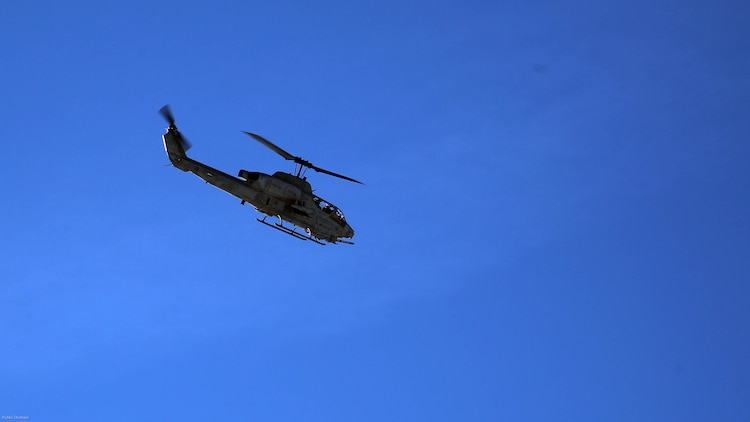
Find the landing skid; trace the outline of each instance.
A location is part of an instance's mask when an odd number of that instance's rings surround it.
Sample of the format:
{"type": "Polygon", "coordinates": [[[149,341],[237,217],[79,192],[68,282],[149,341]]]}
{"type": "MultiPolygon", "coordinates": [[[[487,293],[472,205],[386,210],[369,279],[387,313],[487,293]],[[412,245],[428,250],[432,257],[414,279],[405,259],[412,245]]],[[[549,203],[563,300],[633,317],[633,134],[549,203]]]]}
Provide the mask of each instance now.
{"type": "Polygon", "coordinates": [[[263,219],[256,218],[257,221],[272,228],[276,229],[298,239],[305,241],[309,240],[317,244],[322,245],[326,244],[306,233],[304,234],[296,231],[296,227],[292,228],[287,227],[283,225],[283,219],[280,218],[281,223],[270,223],[265,221],[267,217],[266,215],[263,219]]]}

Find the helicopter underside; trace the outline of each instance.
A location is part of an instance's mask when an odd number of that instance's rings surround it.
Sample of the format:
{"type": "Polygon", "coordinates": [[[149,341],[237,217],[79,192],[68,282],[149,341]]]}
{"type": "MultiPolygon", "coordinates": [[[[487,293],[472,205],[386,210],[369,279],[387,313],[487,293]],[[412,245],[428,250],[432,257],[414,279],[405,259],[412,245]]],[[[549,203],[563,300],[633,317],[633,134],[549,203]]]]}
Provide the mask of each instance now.
{"type": "Polygon", "coordinates": [[[351,238],[354,234],[352,229],[343,219],[338,217],[332,208],[318,207],[317,197],[304,195],[301,199],[290,200],[286,198],[275,197],[264,191],[259,191],[254,200],[242,200],[248,202],[254,206],[256,210],[266,215],[263,219],[256,219],[261,223],[269,225],[265,217],[278,217],[279,221],[271,226],[297,238],[316,241],[321,240],[333,243],[339,242],[352,243],[349,241],[345,241],[341,238],[351,238]],[[298,233],[297,228],[303,229],[304,234],[298,233]]]}

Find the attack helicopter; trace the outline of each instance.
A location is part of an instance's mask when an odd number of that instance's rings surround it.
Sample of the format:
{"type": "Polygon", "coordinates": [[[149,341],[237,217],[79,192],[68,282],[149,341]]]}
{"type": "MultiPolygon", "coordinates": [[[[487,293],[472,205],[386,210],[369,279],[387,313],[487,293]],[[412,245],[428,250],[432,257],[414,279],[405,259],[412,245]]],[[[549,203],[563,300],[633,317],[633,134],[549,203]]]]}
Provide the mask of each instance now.
{"type": "Polygon", "coordinates": [[[350,239],[355,235],[352,227],[348,224],[342,211],[330,202],[314,194],[310,183],[306,180],[305,173],[307,169],[361,184],[358,180],[318,167],[299,157],[292,155],[266,139],[254,133],[243,132],[286,159],[295,162],[295,173],[276,172],[271,175],[243,170],[235,177],[190,158],[185,153],[192,146],[176,127],[174,117],[169,106],[165,105],[159,112],[169,124],[167,131],[162,137],[166,152],[173,166],[185,172],[191,172],[208,183],[240,199],[242,204],[249,203],[258,211],[266,215],[262,218],[255,218],[259,222],[301,240],[308,240],[318,244],[335,243],[354,244],[350,239]],[[277,217],[279,222],[266,222],[267,217],[277,217]]]}

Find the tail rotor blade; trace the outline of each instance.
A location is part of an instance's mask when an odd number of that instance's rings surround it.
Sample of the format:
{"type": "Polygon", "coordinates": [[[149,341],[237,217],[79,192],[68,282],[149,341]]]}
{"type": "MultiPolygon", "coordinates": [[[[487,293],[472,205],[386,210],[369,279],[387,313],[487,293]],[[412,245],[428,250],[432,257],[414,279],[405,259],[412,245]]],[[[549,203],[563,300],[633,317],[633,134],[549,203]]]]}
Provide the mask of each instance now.
{"type": "Polygon", "coordinates": [[[191,147],[192,149],[192,144],[183,136],[180,133],[180,143],[184,151],[188,151],[191,147]]]}
{"type": "Polygon", "coordinates": [[[174,126],[175,124],[175,120],[170,108],[169,105],[164,105],[159,111],[159,113],[166,119],[170,126],[174,126]]]}

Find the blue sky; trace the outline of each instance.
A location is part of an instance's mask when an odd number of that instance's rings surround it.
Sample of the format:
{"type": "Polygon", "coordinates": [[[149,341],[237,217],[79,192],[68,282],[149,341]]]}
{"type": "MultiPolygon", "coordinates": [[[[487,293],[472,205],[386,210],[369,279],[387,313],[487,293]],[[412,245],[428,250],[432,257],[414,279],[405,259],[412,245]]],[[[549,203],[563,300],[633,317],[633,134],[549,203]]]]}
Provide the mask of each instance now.
{"type": "Polygon", "coordinates": [[[0,416],[27,416],[32,420],[301,420],[744,421],[750,419],[750,224],[747,130],[750,62],[749,6],[739,1],[638,1],[534,3],[523,2],[163,2],[5,2],[0,8],[0,137],[3,141],[0,289],[0,416]],[[355,230],[354,245],[319,246],[296,240],[256,223],[252,208],[168,164],[160,139],[166,125],[156,111],[169,102],[181,130],[193,142],[192,157],[227,172],[293,170],[291,165],[240,132],[253,131],[320,166],[364,181],[364,187],[310,172],[316,193],[341,207],[355,230]]]}

